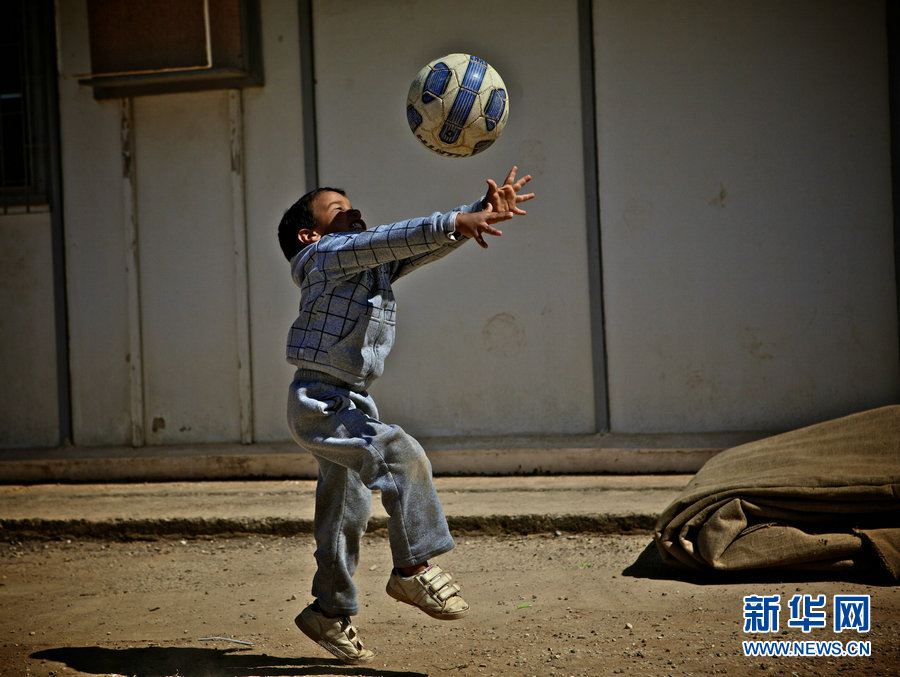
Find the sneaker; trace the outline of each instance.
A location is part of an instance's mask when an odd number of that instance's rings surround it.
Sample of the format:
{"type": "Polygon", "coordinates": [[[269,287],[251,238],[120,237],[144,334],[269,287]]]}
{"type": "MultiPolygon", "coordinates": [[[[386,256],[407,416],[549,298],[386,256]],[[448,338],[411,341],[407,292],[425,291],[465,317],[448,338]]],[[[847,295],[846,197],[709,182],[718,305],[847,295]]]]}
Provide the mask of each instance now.
{"type": "Polygon", "coordinates": [[[313,605],[308,605],[295,619],[295,624],[304,634],[345,663],[353,665],[372,661],[375,655],[371,650],[365,649],[359,638],[357,630],[350,622],[349,617],[345,616],[331,618],[326,616],[313,605]]]}
{"type": "Polygon", "coordinates": [[[433,618],[441,620],[452,620],[463,617],[469,611],[469,606],[459,594],[460,586],[452,582],[451,576],[436,565],[430,565],[424,571],[406,578],[396,569],[392,572],[386,587],[387,594],[399,601],[417,607],[433,618]]]}

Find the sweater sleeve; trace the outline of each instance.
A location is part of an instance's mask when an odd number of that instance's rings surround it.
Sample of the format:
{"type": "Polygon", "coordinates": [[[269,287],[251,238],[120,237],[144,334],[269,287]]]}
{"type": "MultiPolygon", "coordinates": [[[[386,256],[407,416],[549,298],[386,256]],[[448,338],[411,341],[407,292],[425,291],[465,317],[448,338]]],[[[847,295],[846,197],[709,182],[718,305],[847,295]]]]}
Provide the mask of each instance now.
{"type": "MultiPolygon", "coordinates": [[[[451,236],[447,242],[438,249],[416,255],[400,260],[391,266],[390,275],[392,282],[424,265],[442,258],[458,248],[469,239],[462,236],[451,236]]],[[[460,213],[470,213],[482,210],[484,202],[483,198],[471,204],[461,206],[449,213],[453,215],[453,223],[455,228],[455,214],[460,213]]]]}
{"type": "Polygon", "coordinates": [[[311,263],[324,272],[333,275],[353,276],[363,270],[414,258],[439,250],[449,244],[454,244],[455,210],[442,214],[437,212],[431,215],[373,228],[362,232],[350,232],[329,234],[321,238],[307,256],[300,255],[294,265],[307,265],[311,263]]]}

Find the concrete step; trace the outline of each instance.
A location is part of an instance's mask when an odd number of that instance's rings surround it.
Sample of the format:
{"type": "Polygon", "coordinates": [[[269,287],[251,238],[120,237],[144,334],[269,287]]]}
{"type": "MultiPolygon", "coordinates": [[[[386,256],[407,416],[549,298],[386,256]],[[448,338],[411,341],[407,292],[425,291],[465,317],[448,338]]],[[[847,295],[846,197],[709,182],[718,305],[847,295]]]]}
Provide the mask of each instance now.
{"type": "MultiPolygon", "coordinates": [[[[260,480],[133,483],[0,485],[0,527],[6,538],[86,538],[109,539],[167,537],[191,537],[228,534],[260,534],[283,535],[313,532],[315,480],[260,480]]],[[[487,477],[439,477],[434,480],[452,530],[456,533],[537,533],[554,532],[651,533],[657,517],[691,479],[691,475],[581,475],[571,476],[487,477]]],[[[385,528],[386,516],[375,494],[370,530],[385,528]]]]}

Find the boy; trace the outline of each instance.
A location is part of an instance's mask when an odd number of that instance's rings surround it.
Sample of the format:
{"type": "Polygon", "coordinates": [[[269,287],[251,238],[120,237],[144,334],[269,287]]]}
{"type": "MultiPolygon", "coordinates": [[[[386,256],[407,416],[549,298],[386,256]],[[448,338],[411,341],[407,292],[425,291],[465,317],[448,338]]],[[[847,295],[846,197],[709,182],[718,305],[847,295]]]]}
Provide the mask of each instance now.
{"type": "Polygon", "coordinates": [[[394,337],[395,303],[390,283],[418,267],[444,256],[471,238],[487,249],[484,235],[501,236],[495,224],[526,212],[516,205],[535,196],[519,192],[532,177],[517,179],[515,165],[501,187],[489,179],[485,198],[456,210],[370,229],[341,189],[319,188],[303,196],[284,215],[278,229],[279,242],[301,292],[300,312],[287,337],[287,360],[298,368],[289,389],[288,418],[294,440],[317,459],[319,468],[314,522],[317,568],[311,588],[315,600],[294,619],[301,631],[348,665],[371,661],[375,654],[363,646],[349,618],[359,612],[353,576],[358,562],[360,543],[370,515],[372,490],[379,489],[388,518],[388,534],[394,568],[386,587],[387,594],[440,620],[460,619],[469,609],[449,575],[428,560],[455,547],[432,480],[430,463],[418,442],[397,426],[383,423],[366,388],[381,374],[394,337]]]}

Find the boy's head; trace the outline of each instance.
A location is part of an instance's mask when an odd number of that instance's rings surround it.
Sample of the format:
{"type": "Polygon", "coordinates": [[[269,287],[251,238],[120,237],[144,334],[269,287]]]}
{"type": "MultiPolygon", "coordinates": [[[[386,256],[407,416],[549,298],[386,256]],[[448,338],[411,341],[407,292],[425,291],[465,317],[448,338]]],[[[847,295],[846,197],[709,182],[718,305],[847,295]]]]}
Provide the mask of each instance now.
{"type": "Polygon", "coordinates": [[[357,232],[366,230],[366,226],[358,210],[353,209],[344,191],[338,188],[320,187],[304,195],[284,213],[278,228],[278,237],[281,248],[285,256],[289,261],[302,249],[325,235],[338,232],[357,232]]]}

